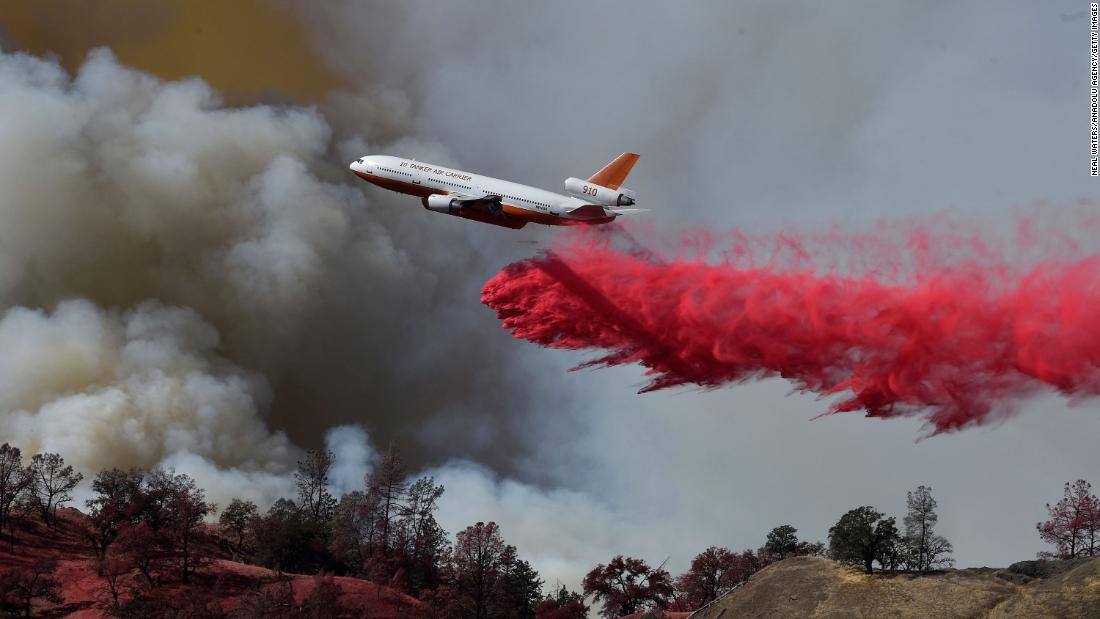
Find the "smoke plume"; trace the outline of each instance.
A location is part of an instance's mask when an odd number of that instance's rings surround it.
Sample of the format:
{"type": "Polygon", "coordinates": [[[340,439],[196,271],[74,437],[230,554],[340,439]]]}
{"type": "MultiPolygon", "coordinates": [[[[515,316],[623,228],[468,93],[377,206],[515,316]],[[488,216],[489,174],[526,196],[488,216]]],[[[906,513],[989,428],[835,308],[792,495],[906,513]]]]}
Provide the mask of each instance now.
{"type": "MultiPolygon", "coordinates": [[[[624,149],[644,153],[628,184],[654,209],[644,217],[669,229],[871,220],[949,207],[1000,219],[1007,204],[1044,198],[1060,205],[1091,193],[1080,85],[1080,32],[1044,2],[996,11],[951,2],[925,6],[860,2],[839,11],[819,3],[698,5],[435,3],[296,2],[288,0],[104,2],[81,14],[59,0],[14,0],[0,10],[0,41],[40,55],[57,54],[60,62],[3,55],[0,179],[0,315],[41,326],[13,329],[23,356],[0,369],[23,395],[1,414],[0,429],[28,445],[71,449],[86,474],[106,465],[162,463],[193,475],[219,504],[242,493],[262,504],[293,491],[290,475],[299,447],[327,446],[337,453],[336,491],[356,486],[380,447],[392,442],[416,472],[428,471],[447,486],[439,518],[450,532],[490,518],[548,580],[576,584],[586,569],[620,552],[669,562],[674,573],[707,545],[757,546],[771,527],[790,520],[809,538],[824,538],[829,524],[854,504],[902,509],[901,487],[936,487],[961,563],[1008,563],[1037,550],[1020,535],[1040,517],[1024,508],[1088,467],[1098,417],[1088,406],[1066,415],[1058,398],[1042,398],[995,433],[968,432],[913,444],[914,419],[871,425],[847,415],[805,424],[822,406],[775,379],[706,393],[670,389],[635,397],[635,367],[566,374],[581,358],[513,341],[477,300],[480,287],[505,264],[530,255],[528,242],[559,233],[530,226],[517,234],[424,212],[414,200],[367,187],[348,177],[346,162],[367,152],[405,155],[549,188],[590,173],[624,149]],[[193,389],[160,413],[130,406],[97,434],[81,415],[66,416],[64,430],[39,419],[54,404],[107,393],[151,405],[140,385],[186,385],[200,378],[222,388],[193,389]],[[171,346],[192,364],[121,364],[131,348],[171,346]],[[241,436],[229,455],[210,437],[241,436]],[[1022,446],[1061,458],[1017,458],[1022,446]],[[898,458],[921,466],[866,467],[898,458]],[[999,463],[1001,475],[991,480],[982,460],[999,463]],[[136,316],[156,330],[130,333],[136,316]],[[97,438],[77,446],[61,442],[76,435],[97,438]]],[[[813,275],[860,278],[843,257],[874,256],[862,250],[813,257],[813,275]]],[[[1047,251],[1045,257],[1068,265],[1088,254],[1047,251]]],[[[557,248],[566,265],[585,275],[571,252],[557,248]]],[[[886,272],[883,285],[913,285],[886,272]]],[[[575,320],[607,321],[590,310],[575,320]]]]}
{"type": "MultiPolygon", "coordinates": [[[[301,447],[318,447],[330,427],[371,421],[372,435],[412,437],[407,452],[412,462],[442,461],[450,450],[475,451],[431,431],[436,416],[447,422],[456,409],[439,405],[459,395],[484,418],[462,421],[475,433],[481,423],[493,433],[510,431],[491,417],[525,394],[490,393],[484,386],[524,369],[494,354],[495,341],[466,342],[478,305],[460,306],[456,297],[476,298],[476,279],[439,277],[450,258],[436,251],[441,234],[464,256],[464,269],[474,268],[493,245],[476,231],[421,231],[404,213],[423,215],[414,208],[379,215],[357,187],[325,178],[346,179],[343,152],[333,153],[333,129],[317,109],[280,106],[225,107],[217,93],[201,80],[165,81],[120,65],[108,50],[95,50],[73,78],[53,61],[20,54],[0,54],[0,136],[6,147],[0,151],[0,305],[0,386],[0,418],[8,438],[28,450],[53,449],[88,473],[109,467],[172,465],[196,475],[218,501],[244,487],[263,503],[283,492],[301,447]],[[456,367],[453,372],[428,371],[460,345],[468,362],[485,371],[480,382],[456,367]],[[415,449],[420,443],[449,445],[428,455],[415,449]],[[396,358],[388,352],[404,347],[419,353],[396,358]],[[429,375],[439,390],[416,389],[429,375]]],[[[401,98],[347,94],[343,97],[376,111],[380,137],[401,118],[401,98]]],[[[347,467],[363,469],[363,454],[351,454],[347,467]]]]}
{"type": "MultiPolygon", "coordinates": [[[[799,238],[784,234],[771,244],[805,257],[789,266],[776,257],[756,267],[746,240],[729,247],[722,262],[710,263],[702,256],[660,261],[647,254],[617,249],[601,237],[583,239],[566,248],[510,265],[483,287],[483,298],[514,336],[551,348],[607,351],[585,366],[639,363],[648,368],[651,380],[643,392],[690,384],[709,388],[770,377],[786,378],[796,389],[824,397],[839,395],[830,412],[863,410],[869,417],[923,416],[937,433],[983,423],[1012,411],[1021,399],[1051,387],[1070,397],[1100,395],[1100,334],[1090,311],[1100,300],[1100,256],[1090,255],[1074,260],[1044,260],[1022,271],[995,257],[948,260],[928,253],[926,232],[915,230],[908,245],[917,253],[907,269],[891,274],[881,271],[841,273],[817,270],[799,238]]],[[[875,262],[859,254],[845,257],[852,264],[875,262]]],[[[871,252],[862,243],[848,242],[849,251],[871,252]]]]}

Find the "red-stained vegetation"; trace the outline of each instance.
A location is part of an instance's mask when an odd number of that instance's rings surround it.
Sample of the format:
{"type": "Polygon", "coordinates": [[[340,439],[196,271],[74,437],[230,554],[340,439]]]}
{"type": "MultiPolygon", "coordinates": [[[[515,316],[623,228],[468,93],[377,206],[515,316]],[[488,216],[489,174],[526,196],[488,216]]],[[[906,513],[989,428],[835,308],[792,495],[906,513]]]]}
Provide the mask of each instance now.
{"type": "MultiPolygon", "coordinates": [[[[417,617],[447,619],[584,619],[591,603],[605,617],[680,617],[729,597],[765,567],[791,557],[827,557],[872,570],[929,575],[950,566],[951,543],[934,531],[938,518],[930,488],[922,486],[909,494],[902,531],[894,519],[866,505],[849,511],[829,530],[829,546],[800,540],[790,524],[773,528],[760,549],[737,552],[714,546],[695,556],[686,572],[675,578],[661,565],[619,555],[590,570],[579,593],[560,585],[544,593],[544,582],[493,522],[477,522],[450,538],[433,517],[445,489],[428,476],[413,480],[391,449],[366,477],[363,488],[335,498],[327,489],[332,454],[314,450],[298,465],[296,499],[280,498],[264,514],[250,501],[235,499],[218,512],[192,478],[165,469],[100,471],[91,481],[92,495],[82,511],[66,506],[83,477],[56,454],[38,454],[25,463],[18,447],[0,446],[0,613],[18,616],[225,618],[417,617]]],[[[1041,558],[1076,559],[1100,555],[1100,504],[1084,480],[1066,486],[1064,499],[1048,508],[1050,519],[1038,525],[1038,533],[1056,549],[1041,558]]],[[[1027,571],[1050,571],[1044,565],[1028,566],[1027,571]]]]}

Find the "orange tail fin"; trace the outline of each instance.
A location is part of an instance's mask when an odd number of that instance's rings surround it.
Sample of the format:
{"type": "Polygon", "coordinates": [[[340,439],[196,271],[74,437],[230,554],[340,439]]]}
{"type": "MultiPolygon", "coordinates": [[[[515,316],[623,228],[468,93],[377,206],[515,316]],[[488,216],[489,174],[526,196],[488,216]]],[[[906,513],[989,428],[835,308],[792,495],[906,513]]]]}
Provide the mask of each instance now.
{"type": "Polygon", "coordinates": [[[635,153],[623,153],[588,179],[588,182],[613,189],[618,189],[625,179],[640,156],[635,153]]]}

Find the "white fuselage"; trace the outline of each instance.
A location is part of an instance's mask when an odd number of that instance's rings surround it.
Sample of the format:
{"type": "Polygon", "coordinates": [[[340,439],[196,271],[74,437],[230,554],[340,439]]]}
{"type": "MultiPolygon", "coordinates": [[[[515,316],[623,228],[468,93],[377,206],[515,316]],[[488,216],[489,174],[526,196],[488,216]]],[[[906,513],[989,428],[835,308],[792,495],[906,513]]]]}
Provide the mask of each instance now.
{"type": "Polygon", "coordinates": [[[371,155],[352,163],[350,169],[394,181],[408,183],[442,193],[452,193],[473,197],[500,196],[505,204],[528,211],[558,215],[572,208],[583,206],[585,202],[573,197],[522,184],[404,158],[389,156],[371,155]]]}
{"type": "Polygon", "coordinates": [[[462,217],[518,229],[527,223],[563,225],[606,223],[615,219],[619,213],[576,197],[560,194],[530,186],[410,159],[384,155],[367,155],[351,163],[349,167],[359,177],[371,183],[390,190],[420,197],[426,208],[462,217]]]}

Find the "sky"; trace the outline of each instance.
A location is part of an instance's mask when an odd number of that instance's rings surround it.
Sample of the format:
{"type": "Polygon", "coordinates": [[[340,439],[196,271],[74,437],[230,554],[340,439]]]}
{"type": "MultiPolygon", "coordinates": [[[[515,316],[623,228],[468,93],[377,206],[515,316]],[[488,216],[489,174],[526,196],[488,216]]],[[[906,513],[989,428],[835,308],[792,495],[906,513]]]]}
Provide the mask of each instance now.
{"type": "Polygon", "coordinates": [[[479,299],[479,288],[501,268],[548,245],[561,231],[533,226],[514,232],[425,212],[415,200],[366,186],[347,174],[346,162],[369,152],[408,156],[555,190],[566,177],[588,175],[624,150],[642,154],[627,183],[639,194],[647,236],[672,239],[694,231],[773,233],[874,229],[885,222],[963,220],[978,231],[1010,229],[1022,212],[1055,222],[1074,208],[1090,212],[1097,193],[1088,171],[1088,20],[1079,3],[813,2],[669,3],[305,3],[259,0],[231,4],[104,2],[94,19],[59,18],[60,3],[15,1],[0,11],[0,101],[8,111],[0,135],[12,147],[0,155],[0,302],[0,430],[27,449],[53,448],[84,467],[170,465],[196,476],[220,501],[244,487],[261,503],[289,491],[288,474],[301,450],[327,444],[338,454],[337,488],[353,489],[379,450],[392,441],[417,469],[447,486],[439,519],[450,532],[490,518],[548,580],[575,585],[586,570],[623,552],[681,571],[706,546],[758,547],[769,529],[790,522],[805,539],[821,539],[845,510],[867,504],[901,517],[907,490],[931,485],[959,566],[1004,566],[1043,549],[1034,528],[1067,480],[1096,478],[1100,404],[1041,394],[999,423],[931,437],[918,419],[866,419],[855,413],[817,418],[829,405],[773,379],[709,391],[688,388],[638,395],[646,380],[642,367],[566,371],[593,355],[546,350],[511,337],[479,299]]]}

